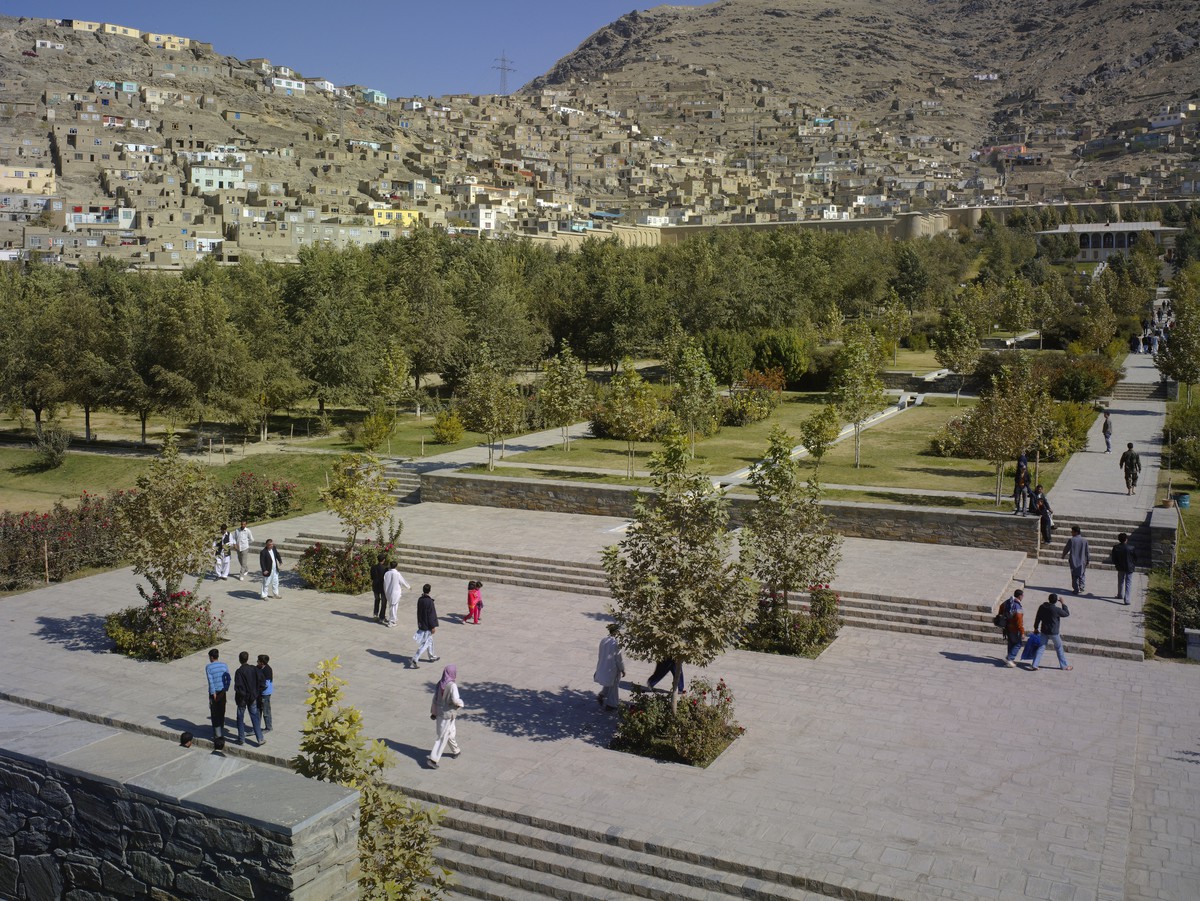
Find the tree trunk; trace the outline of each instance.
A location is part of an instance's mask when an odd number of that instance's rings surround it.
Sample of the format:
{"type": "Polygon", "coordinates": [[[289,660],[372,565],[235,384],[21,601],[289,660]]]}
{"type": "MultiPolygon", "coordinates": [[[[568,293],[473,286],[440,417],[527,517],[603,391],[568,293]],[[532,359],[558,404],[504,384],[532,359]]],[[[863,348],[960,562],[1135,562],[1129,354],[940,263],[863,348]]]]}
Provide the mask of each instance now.
{"type": "Polygon", "coordinates": [[[43,431],[42,426],[42,416],[43,408],[40,406],[31,406],[30,409],[34,413],[35,421],[35,434],[40,440],[43,431]]]}
{"type": "Polygon", "coordinates": [[[85,442],[91,442],[92,438],[90,423],[90,410],[91,408],[89,404],[85,403],[84,405],[85,423],[85,442]]]}
{"type": "Polygon", "coordinates": [[[1002,480],[1002,476],[1004,463],[1002,461],[996,465],[996,492],[995,505],[999,506],[1001,498],[1002,480]]]}
{"type": "Polygon", "coordinates": [[[861,423],[854,423],[854,430],[855,462],[855,469],[860,468],[860,445],[861,423]]]}
{"type": "Polygon", "coordinates": [[[318,396],[318,415],[324,416],[325,411],[325,398],[322,396],[318,396]]]}
{"type": "Polygon", "coordinates": [[[147,443],[147,424],[149,411],[143,411],[138,414],[139,415],[141,430],[141,443],[144,447],[147,443]]]}

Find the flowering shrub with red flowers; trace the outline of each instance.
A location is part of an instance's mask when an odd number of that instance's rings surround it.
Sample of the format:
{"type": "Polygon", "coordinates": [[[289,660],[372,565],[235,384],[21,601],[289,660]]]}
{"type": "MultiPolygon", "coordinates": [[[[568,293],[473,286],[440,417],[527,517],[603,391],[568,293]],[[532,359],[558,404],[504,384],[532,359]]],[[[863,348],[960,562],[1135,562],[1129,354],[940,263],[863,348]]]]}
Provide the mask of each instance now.
{"type": "Polygon", "coordinates": [[[296,483],[285,480],[270,480],[259,474],[243,471],[225,489],[229,513],[228,522],[257,521],[285,516],[292,508],[298,487],[296,483]]]}
{"type": "Polygon", "coordinates": [[[786,599],[766,593],[760,598],[757,616],[748,626],[739,645],[742,649],[776,654],[815,657],[836,638],[841,624],[839,613],[839,595],[827,585],[810,586],[808,603],[799,605],[799,609],[792,609],[786,599]]]}
{"type": "Polygon", "coordinates": [[[696,678],[679,698],[676,711],[672,714],[669,694],[635,688],[631,702],[621,709],[618,731],[611,744],[613,749],[661,760],[705,767],[718,757],[744,730],[733,717],[733,696],[723,679],[714,685],[702,678],[696,678]]]}
{"type": "Polygon", "coordinates": [[[392,552],[393,545],[380,546],[369,541],[351,546],[317,543],[306,549],[302,554],[297,564],[297,571],[308,587],[330,593],[361,594],[371,589],[370,569],[382,550],[386,553],[392,552]]]}
{"type": "Polygon", "coordinates": [[[223,610],[213,615],[209,600],[187,590],[180,590],[168,595],[157,591],[148,597],[144,605],[129,608],[106,616],[105,630],[121,653],[144,660],[174,660],[224,640],[223,610]]]}
{"type": "Polygon", "coordinates": [[[61,581],[84,568],[105,568],[119,565],[123,560],[123,550],[115,512],[131,496],[131,492],[117,491],[107,496],[84,493],[77,505],[70,507],[58,501],[49,512],[0,512],[0,590],[17,590],[45,583],[48,574],[50,581],[61,581]]]}

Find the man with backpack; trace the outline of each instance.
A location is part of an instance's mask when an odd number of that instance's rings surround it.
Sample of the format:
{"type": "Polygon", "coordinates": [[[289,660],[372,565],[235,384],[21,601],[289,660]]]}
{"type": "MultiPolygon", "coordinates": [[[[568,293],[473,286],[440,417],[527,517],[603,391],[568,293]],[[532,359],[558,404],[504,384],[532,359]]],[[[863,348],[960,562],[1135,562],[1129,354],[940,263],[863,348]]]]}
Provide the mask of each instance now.
{"type": "Polygon", "coordinates": [[[1134,446],[1131,441],[1127,445],[1127,449],[1119,459],[1119,466],[1123,470],[1128,495],[1134,495],[1138,480],[1141,469],[1140,455],[1134,450],[1134,446]]]}
{"type": "Polygon", "coordinates": [[[1005,663],[1006,667],[1015,668],[1017,657],[1021,650],[1025,635],[1023,623],[1023,589],[1016,589],[1010,598],[1002,603],[994,619],[994,623],[1000,627],[1007,642],[1008,649],[1005,663]]]}

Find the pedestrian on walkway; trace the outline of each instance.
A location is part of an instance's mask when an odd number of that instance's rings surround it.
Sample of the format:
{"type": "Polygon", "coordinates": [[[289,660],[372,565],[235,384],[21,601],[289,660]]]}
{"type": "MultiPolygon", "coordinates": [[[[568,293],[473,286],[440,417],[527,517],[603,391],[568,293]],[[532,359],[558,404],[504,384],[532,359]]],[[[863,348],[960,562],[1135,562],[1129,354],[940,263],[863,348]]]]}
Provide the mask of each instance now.
{"type": "Polygon", "coordinates": [[[1111,453],[1112,425],[1110,412],[1105,411],[1103,415],[1102,434],[1104,438],[1106,448],[1105,453],[1111,453]]]}
{"type": "Polygon", "coordinates": [[[438,626],[438,621],[435,602],[431,595],[431,584],[427,583],[423,586],[422,595],[418,598],[417,607],[417,631],[414,637],[417,647],[411,661],[411,668],[417,669],[423,653],[427,653],[426,662],[436,662],[440,659],[434,652],[434,634],[438,626]]]}
{"type": "Polygon", "coordinates": [[[238,745],[244,744],[245,738],[245,714],[248,712],[258,746],[265,745],[261,724],[261,714],[260,701],[265,684],[265,680],[260,670],[249,662],[249,653],[243,650],[239,655],[239,667],[234,677],[235,701],[237,708],[238,745]]]}
{"type": "Polygon", "coordinates": [[[1052,539],[1053,523],[1053,513],[1042,485],[1038,483],[1030,499],[1030,508],[1034,514],[1038,516],[1043,543],[1049,545],[1052,539]]]}
{"type": "Polygon", "coordinates": [[[1128,535],[1123,532],[1118,534],[1118,543],[1111,549],[1110,558],[1117,571],[1117,599],[1122,600],[1125,605],[1131,605],[1132,578],[1137,562],[1137,555],[1135,550],[1128,540],[1128,535]]]}
{"type": "Polygon", "coordinates": [[[1119,458],[1119,466],[1124,472],[1128,495],[1134,495],[1141,469],[1140,455],[1134,450],[1133,442],[1128,442],[1126,451],[1119,458]]]}
{"type": "Polygon", "coordinates": [[[684,679],[682,661],[677,659],[665,659],[657,662],[655,670],[647,681],[648,689],[654,689],[659,681],[668,674],[672,674],[672,680],[679,693],[684,693],[684,679]]]}
{"type": "Polygon", "coordinates": [[[387,555],[385,551],[379,551],[375,562],[369,569],[373,594],[373,618],[380,623],[387,623],[387,606],[385,590],[385,576],[388,569],[387,555]]]}
{"type": "Polygon", "coordinates": [[[394,627],[398,621],[398,609],[402,594],[402,589],[410,587],[398,569],[398,565],[395,560],[391,560],[388,565],[388,569],[384,577],[384,591],[388,606],[387,623],[388,627],[394,627]]]}
{"type": "Polygon", "coordinates": [[[452,664],[444,668],[441,678],[435,687],[431,709],[431,718],[436,724],[436,740],[426,762],[429,768],[437,769],[443,752],[447,750],[450,756],[457,758],[461,751],[456,739],[456,720],[458,711],[464,707],[456,683],[457,667],[452,664]]]}
{"type": "Polygon", "coordinates": [[[253,538],[251,530],[247,527],[247,523],[243,520],[233,534],[239,562],[239,581],[244,581],[246,575],[251,572],[250,563],[250,549],[253,538]]]}
{"type": "Polygon", "coordinates": [[[1031,477],[1029,472],[1026,454],[1022,452],[1017,461],[1014,482],[1013,494],[1014,506],[1013,514],[1026,515],[1029,498],[1031,494],[1030,481],[1031,477]]]}
{"type": "Polygon", "coordinates": [[[1034,630],[1042,636],[1043,641],[1037,648],[1034,654],[1031,671],[1037,671],[1048,643],[1053,642],[1061,669],[1068,671],[1074,669],[1068,663],[1063,649],[1060,632],[1060,620],[1070,615],[1065,603],[1061,603],[1057,594],[1051,593],[1046,602],[1040,605],[1035,618],[1034,630]]]}
{"type": "Polygon", "coordinates": [[[607,626],[608,634],[600,641],[597,667],[594,674],[594,681],[603,687],[597,695],[597,702],[609,709],[617,709],[620,703],[619,688],[620,680],[625,674],[625,662],[617,638],[618,627],[614,622],[607,626]]]}
{"type": "Polygon", "coordinates": [[[271,702],[273,694],[273,670],[269,663],[269,654],[259,654],[257,658],[257,666],[264,679],[264,685],[260,700],[260,706],[264,732],[271,732],[273,723],[272,717],[271,702]]]}
{"type": "Polygon", "coordinates": [[[221,534],[214,544],[214,578],[220,580],[227,580],[229,575],[231,563],[231,548],[235,544],[235,540],[224,524],[221,528],[221,534]]]}
{"type": "Polygon", "coordinates": [[[205,667],[208,688],[209,710],[214,742],[223,737],[226,713],[227,693],[231,683],[231,678],[227,665],[219,660],[219,650],[213,647],[208,654],[209,663],[205,667]]]}
{"type": "Polygon", "coordinates": [[[1071,537],[1067,539],[1060,557],[1068,560],[1071,576],[1073,593],[1080,596],[1085,592],[1086,569],[1090,561],[1090,551],[1087,539],[1083,537],[1079,526],[1075,525],[1071,528],[1071,537]]]}
{"type": "Polygon", "coordinates": [[[467,596],[468,613],[462,622],[471,622],[474,624],[479,624],[481,611],[483,604],[481,594],[482,582],[477,580],[472,580],[468,582],[467,596]]]}
{"type": "Polygon", "coordinates": [[[1007,654],[1005,663],[1006,667],[1015,667],[1017,657],[1020,652],[1025,635],[1023,620],[1023,589],[1016,589],[1010,598],[1003,602],[998,612],[1004,619],[1002,631],[1007,643],[1007,654]]]}
{"type": "Polygon", "coordinates": [[[263,579],[261,595],[262,599],[267,600],[269,592],[274,598],[280,598],[279,581],[279,574],[282,561],[281,556],[272,539],[267,539],[264,547],[260,553],[259,563],[263,579]]]}

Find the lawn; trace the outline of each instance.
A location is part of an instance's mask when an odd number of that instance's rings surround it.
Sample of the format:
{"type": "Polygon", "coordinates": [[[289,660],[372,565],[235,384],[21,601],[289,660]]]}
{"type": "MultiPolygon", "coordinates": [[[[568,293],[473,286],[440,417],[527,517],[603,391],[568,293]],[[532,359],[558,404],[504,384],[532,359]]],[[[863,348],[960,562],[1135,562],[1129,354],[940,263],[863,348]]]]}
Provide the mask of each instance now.
{"type": "MultiPolygon", "coordinates": [[[[434,455],[477,445],[485,442],[486,437],[480,434],[467,431],[459,442],[452,444],[435,444],[431,435],[435,417],[427,412],[418,420],[415,414],[405,412],[398,417],[395,430],[390,440],[379,447],[376,452],[381,455],[410,458],[434,455]]],[[[338,426],[330,435],[311,438],[299,435],[284,439],[289,446],[334,451],[341,453],[360,452],[360,448],[351,444],[338,426]]]]}
{"type": "Polygon", "coordinates": [[[891,355],[885,360],[885,371],[907,372],[924,375],[942,368],[938,362],[934,350],[920,351],[914,351],[901,348],[896,355],[896,362],[893,363],[891,355]]]}

